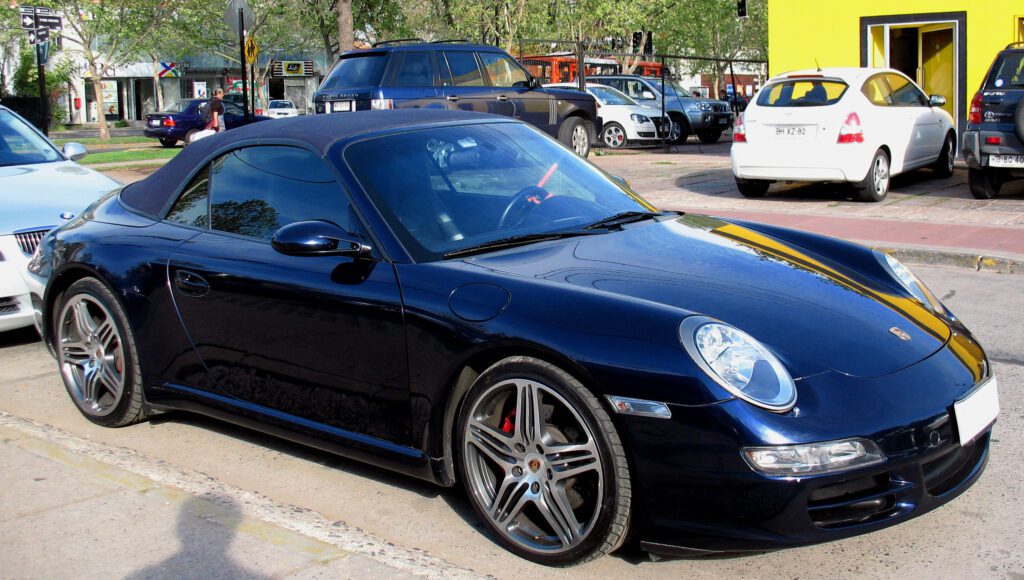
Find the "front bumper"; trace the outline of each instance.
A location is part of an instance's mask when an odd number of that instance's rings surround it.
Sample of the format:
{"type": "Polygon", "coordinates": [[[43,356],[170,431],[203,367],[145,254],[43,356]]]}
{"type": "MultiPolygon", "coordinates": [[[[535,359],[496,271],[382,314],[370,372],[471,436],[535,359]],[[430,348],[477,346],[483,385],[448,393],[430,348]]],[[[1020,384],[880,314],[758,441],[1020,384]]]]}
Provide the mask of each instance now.
{"type": "Polygon", "coordinates": [[[688,121],[693,132],[714,131],[724,131],[731,127],[735,116],[731,112],[725,111],[697,111],[691,110],[687,112],[688,121]]]}
{"type": "Polygon", "coordinates": [[[12,235],[0,236],[0,253],[4,257],[0,262],[0,332],[32,326],[35,322],[34,310],[30,294],[30,289],[26,281],[27,273],[26,269],[29,257],[24,255],[12,235]]]}

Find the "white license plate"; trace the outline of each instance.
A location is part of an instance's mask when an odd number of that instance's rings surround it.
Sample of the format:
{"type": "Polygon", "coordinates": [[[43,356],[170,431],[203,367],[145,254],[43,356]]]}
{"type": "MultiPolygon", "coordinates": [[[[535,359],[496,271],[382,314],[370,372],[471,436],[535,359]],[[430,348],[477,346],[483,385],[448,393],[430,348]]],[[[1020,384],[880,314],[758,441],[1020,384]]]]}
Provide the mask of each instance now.
{"type": "Polygon", "coordinates": [[[337,101],[332,103],[331,108],[332,112],[349,112],[353,110],[353,101],[337,101]]]}
{"type": "Polygon", "coordinates": [[[789,138],[800,139],[810,137],[813,133],[813,127],[803,126],[780,126],[775,128],[775,136],[781,138],[789,138]]]}
{"type": "Polygon", "coordinates": [[[161,123],[159,119],[149,120],[149,125],[154,127],[158,127],[161,123]]]}
{"type": "Polygon", "coordinates": [[[995,167],[1024,168],[1024,155],[989,155],[989,166],[995,167]]]}
{"type": "Polygon", "coordinates": [[[999,412],[998,390],[996,378],[993,377],[974,391],[970,395],[954,404],[954,413],[961,445],[966,445],[978,437],[996,418],[999,412]]]}

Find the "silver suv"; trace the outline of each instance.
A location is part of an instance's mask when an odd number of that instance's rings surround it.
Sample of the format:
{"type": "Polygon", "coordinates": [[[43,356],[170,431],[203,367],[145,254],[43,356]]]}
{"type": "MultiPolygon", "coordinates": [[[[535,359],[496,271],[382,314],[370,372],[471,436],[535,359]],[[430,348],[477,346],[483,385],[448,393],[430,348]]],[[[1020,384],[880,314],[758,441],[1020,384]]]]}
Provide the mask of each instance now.
{"type": "MultiPolygon", "coordinates": [[[[717,142],[723,132],[731,126],[734,116],[729,110],[728,103],[719,100],[697,97],[672,80],[665,83],[665,110],[674,123],[668,140],[677,144],[684,143],[690,134],[696,134],[700,141],[708,144],[717,142]]],[[[587,77],[589,81],[610,86],[619,90],[645,106],[660,109],[662,89],[660,78],[631,75],[595,75],[587,77]]]]}

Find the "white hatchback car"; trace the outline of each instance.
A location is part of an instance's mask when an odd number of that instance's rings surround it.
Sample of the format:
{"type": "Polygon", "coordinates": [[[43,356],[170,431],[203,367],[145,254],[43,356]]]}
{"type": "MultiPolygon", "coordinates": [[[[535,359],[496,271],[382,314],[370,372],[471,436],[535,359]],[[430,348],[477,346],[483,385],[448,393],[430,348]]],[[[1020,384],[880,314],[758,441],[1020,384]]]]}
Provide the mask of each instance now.
{"type": "MultiPolygon", "coordinates": [[[[605,146],[611,148],[621,148],[632,142],[641,144],[657,142],[670,130],[672,121],[658,109],[640,104],[628,96],[614,88],[596,83],[587,83],[587,91],[598,101],[598,114],[602,121],[602,130],[599,141],[605,146]]],[[[545,87],[565,89],[579,89],[576,83],[555,83],[545,85],[545,87]]]]}
{"type": "Polygon", "coordinates": [[[266,115],[272,118],[281,118],[294,117],[300,115],[292,100],[271,100],[266,115]]]}
{"type": "Polygon", "coordinates": [[[881,201],[889,191],[890,176],[922,167],[933,167],[937,177],[946,178],[952,174],[957,142],[953,118],[941,108],[946,99],[937,95],[928,96],[910,79],[896,70],[871,68],[832,68],[792,72],[772,78],[762,87],[735,123],[731,153],[732,170],[739,190],[746,197],[762,197],[774,181],[846,182],[853,183],[863,201],[881,201]]]}

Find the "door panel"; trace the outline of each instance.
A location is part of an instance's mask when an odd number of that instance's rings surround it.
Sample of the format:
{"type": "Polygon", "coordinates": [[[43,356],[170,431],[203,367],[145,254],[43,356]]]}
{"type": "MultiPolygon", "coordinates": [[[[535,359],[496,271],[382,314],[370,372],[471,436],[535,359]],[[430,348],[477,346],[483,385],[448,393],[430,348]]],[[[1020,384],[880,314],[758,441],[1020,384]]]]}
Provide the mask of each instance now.
{"type": "Polygon", "coordinates": [[[954,91],[954,54],[953,29],[945,29],[921,33],[921,55],[922,59],[921,84],[922,88],[927,95],[937,94],[943,96],[946,100],[946,104],[941,107],[953,117],[954,91]]]}
{"type": "Polygon", "coordinates": [[[395,53],[401,57],[395,66],[395,71],[391,78],[386,95],[390,97],[395,108],[446,108],[437,72],[436,62],[433,53],[424,51],[412,51],[403,53],[395,53]]]}
{"type": "Polygon", "coordinates": [[[478,55],[496,95],[500,114],[529,123],[555,136],[557,119],[553,119],[552,97],[543,89],[532,90],[527,86],[529,75],[514,60],[501,53],[482,52],[478,55]]]}
{"type": "Polygon", "coordinates": [[[449,109],[497,114],[501,112],[495,93],[486,83],[475,54],[467,51],[443,51],[444,63],[439,62],[443,84],[442,91],[449,109]]]}

